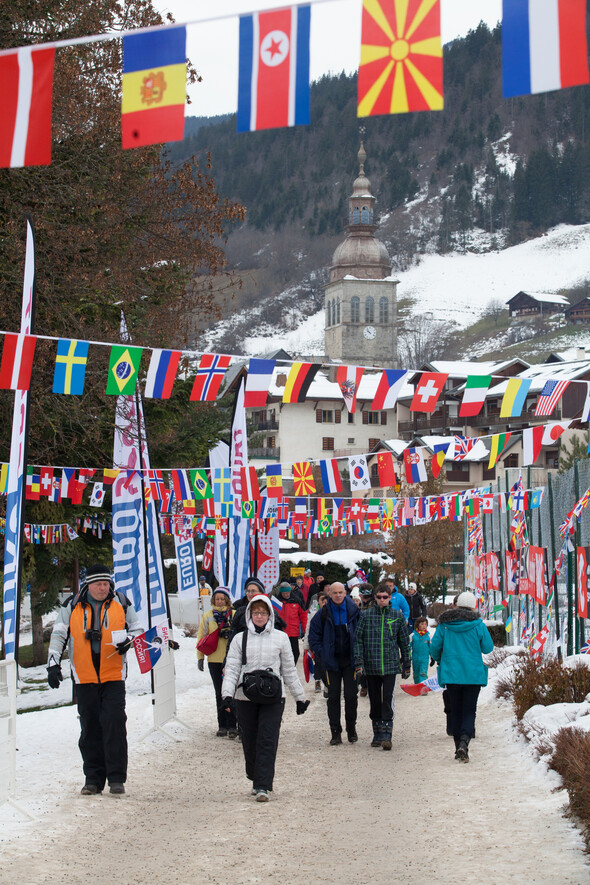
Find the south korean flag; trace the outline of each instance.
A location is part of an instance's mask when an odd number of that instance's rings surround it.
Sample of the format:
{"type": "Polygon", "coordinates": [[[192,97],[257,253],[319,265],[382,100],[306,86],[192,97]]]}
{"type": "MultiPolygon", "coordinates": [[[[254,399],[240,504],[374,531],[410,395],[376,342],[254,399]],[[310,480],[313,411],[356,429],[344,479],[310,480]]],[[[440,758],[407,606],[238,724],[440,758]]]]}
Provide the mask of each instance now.
{"type": "Polygon", "coordinates": [[[353,456],[348,458],[351,492],[358,491],[363,491],[370,488],[369,470],[365,456],[361,455],[359,456],[353,456]]]}

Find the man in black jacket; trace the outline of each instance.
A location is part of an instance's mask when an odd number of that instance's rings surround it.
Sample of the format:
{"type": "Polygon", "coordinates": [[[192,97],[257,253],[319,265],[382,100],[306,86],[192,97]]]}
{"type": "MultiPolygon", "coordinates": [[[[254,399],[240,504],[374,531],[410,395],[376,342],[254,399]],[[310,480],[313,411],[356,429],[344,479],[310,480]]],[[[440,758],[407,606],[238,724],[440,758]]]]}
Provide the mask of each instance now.
{"type": "Polygon", "coordinates": [[[415,582],[410,582],[408,586],[408,591],[404,596],[408,604],[410,611],[408,621],[408,629],[410,633],[413,631],[413,625],[415,620],[419,617],[427,617],[427,606],[423,596],[417,590],[417,586],[415,582]]]}

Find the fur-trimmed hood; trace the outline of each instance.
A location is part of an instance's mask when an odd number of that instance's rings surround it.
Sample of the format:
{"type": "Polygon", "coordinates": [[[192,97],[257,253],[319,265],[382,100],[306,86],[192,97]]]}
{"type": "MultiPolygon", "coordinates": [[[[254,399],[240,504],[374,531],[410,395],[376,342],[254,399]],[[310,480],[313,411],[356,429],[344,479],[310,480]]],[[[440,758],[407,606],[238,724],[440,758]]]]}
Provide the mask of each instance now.
{"type": "Polygon", "coordinates": [[[462,622],[475,621],[480,620],[480,616],[479,612],[467,608],[459,607],[455,607],[442,612],[438,619],[438,623],[447,625],[462,622]]]}

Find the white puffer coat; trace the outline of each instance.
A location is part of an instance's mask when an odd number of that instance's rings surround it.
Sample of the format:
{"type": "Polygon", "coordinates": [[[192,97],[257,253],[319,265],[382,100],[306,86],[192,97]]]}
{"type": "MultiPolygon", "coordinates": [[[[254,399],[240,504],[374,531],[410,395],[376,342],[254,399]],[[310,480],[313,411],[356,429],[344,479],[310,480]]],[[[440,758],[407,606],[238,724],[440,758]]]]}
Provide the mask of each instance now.
{"type": "Polygon", "coordinates": [[[242,667],[242,647],[245,631],[236,635],[230,645],[227,655],[221,693],[223,697],[234,697],[238,700],[248,700],[239,686],[245,672],[269,668],[281,678],[283,698],[285,694],[285,683],[296,701],[305,701],[305,694],[297,673],[289,640],[285,633],[274,628],[274,610],[268,597],[261,595],[253,598],[247,606],[245,616],[248,634],[246,650],[246,664],[242,667]],[[262,601],[269,607],[270,617],[262,633],[256,632],[250,616],[250,610],[252,603],[262,601]]]}

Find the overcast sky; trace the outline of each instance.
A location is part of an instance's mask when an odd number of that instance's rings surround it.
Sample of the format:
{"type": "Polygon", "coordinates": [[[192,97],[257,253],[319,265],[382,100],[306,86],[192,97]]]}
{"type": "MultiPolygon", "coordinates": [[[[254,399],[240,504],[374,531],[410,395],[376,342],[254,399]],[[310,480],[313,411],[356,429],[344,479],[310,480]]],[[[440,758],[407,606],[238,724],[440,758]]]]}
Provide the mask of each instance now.
{"type": "MultiPolygon", "coordinates": [[[[188,56],[203,78],[203,82],[190,88],[191,105],[187,109],[187,115],[208,116],[237,111],[238,47],[238,18],[240,14],[281,6],[281,2],[242,0],[225,0],[216,4],[199,0],[154,0],[154,4],[161,13],[171,12],[178,23],[213,17],[217,8],[225,19],[191,26],[187,33],[188,56]],[[228,14],[236,14],[226,19],[228,14]]],[[[311,34],[311,77],[312,81],[327,73],[352,72],[358,68],[360,53],[361,14],[362,0],[333,0],[312,5],[311,34]]],[[[501,0],[441,0],[442,32],[443,43],[464,35],[483,21],[493,28],[501,17],[501,0]]]]}

